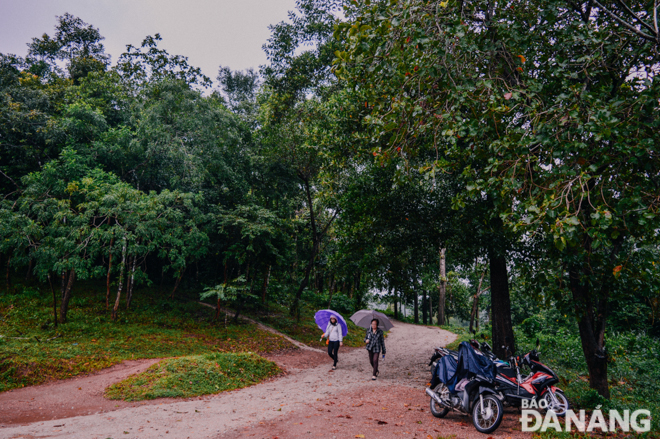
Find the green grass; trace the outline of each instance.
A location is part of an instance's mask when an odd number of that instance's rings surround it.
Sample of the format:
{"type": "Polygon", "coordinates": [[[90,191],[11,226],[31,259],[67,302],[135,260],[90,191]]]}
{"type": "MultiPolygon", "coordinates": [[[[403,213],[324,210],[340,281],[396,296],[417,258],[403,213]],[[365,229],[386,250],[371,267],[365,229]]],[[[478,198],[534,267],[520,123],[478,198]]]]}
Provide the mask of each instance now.
{"type": "Polygon", "coordinates": [[[242,323],[224,328],[224,315],[217,320],[213,319],[213,310],[192,302],[169,300],[153,289],[142,289],[135,292],[132,308],[126,312],[123,301],[119,319],[113,323],[105,306],[105,291],[94,290],[93,286],[80,282],[74,291],[66,324],[60,324],[56,330],[52,325],[52,297],[49,292],[28,288],[17,288],[18,293],[0,295],[0,380],[0,391],[43,383],[50,380],[66,378],[95,371],[129,359],[174,357],[205,354],[212,352],[264,352],[293,347],[290,343],[281,337],[259,329],[254,325],[242,323]]]}
{"type": "MultiPolygon", "coordinates": [[[[272,327],[298,341],[310,346],[320,348],[325,347],[325,339],[322,343],[319,340],[323,332],[316,324],[314,320],[314,316],[315,310],[307,306],[303,306],[299,323],[295,318],[290,317],[286,308],[272,306],[271,313],[267,316],[258,316],[254,318],[272,327]]],[[[360,347],[364,346],[364,336],[366,330],[357,326],[347,318],[350,316],[342,316],[346,319],[348,327],[348,334],[343,340],[344,346],[355,347],[360,347]]]]}
{"type": "Polygon", "coordinates": [[[165,359],[154,365],[142,373],[134,375],[118,383],[112,385],[106,389],[105,396],[110,399],[132,401],[169,397],[192,397],[241,388],[255,384],[280,372],[279,367],[274,363],[254,354],[211,353],[202,355],[165,359]]]}

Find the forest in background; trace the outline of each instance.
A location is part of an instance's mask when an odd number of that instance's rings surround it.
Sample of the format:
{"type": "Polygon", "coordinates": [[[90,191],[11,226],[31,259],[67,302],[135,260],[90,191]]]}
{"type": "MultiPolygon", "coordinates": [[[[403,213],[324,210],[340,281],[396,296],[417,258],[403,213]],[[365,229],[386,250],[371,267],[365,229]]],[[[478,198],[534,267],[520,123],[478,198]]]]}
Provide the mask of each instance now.
{"type": "Polygon", "coordinates": [[[135,294],[148,288],[167,300],[206,300],[233,313],[265,313],[269,306],[284,307],[295,322],[304,307],[333,308],[347,315],[375,301],[388,304],[399,319],[402,305],[412,310],[414,323],[446,325],[450,316],[478,327],[480,313],[486,312],[494,351],[502,357],[504,344],[524,346],[533,338],[563,336],[572,344],[570,364],[583,369],[596,399],[610,397],[610,389],[630,384],[621,381],[619,362],[635,352],[657,358],[660,332],[660,260],[658,208],[660,201],[660,83],[657,79],[660,41],[653,1],[640,1],[625,7],[618,1],[515,1],[500,5],[489,1],[300,0],[289,21],[273,25],[265,49],[270,63],[256,71],[234,71],[221,65],[214,82],[181,56],[159,48],[160,35],[149,36],[110,62],[100,30],[69,13],[57,18],[54,31],[29,41],[27,55],[0,54],[0,256],[5,294],[20,305],[21,292],[33,286],[53,300],[59,324],[65,324],[78,287],[93,290],[113,321],[130,308],[135,294]]]}

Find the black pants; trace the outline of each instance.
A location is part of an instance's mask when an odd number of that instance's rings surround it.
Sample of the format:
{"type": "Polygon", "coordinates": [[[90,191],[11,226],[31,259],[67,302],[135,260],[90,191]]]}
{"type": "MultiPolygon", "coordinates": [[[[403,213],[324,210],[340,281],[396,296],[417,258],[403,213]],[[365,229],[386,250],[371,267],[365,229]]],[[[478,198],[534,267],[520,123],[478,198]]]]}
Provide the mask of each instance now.
{"type": "Polygon", "coordinates": [[[371,365],[373,369],[373,376],[377,376],[379,371],[378,370],[379,358],[380,352],[375,352],[368,350],[367,351],[369,355],[369,360],[371,365]]]}
{"type": "Polygon", "coordinates": [[[338,350],[340,345],[340,341],[329,341],[328,348],[328,354],[334,361],[334,366],[336,366],[338,359],[338,350]]]}

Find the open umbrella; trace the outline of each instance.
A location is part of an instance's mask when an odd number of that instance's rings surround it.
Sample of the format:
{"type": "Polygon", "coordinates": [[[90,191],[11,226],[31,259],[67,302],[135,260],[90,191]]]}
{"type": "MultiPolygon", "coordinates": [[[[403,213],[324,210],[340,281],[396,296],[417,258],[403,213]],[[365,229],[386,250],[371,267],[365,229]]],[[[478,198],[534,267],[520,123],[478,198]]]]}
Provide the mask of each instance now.
{"type": "Polygon", "coordinates": [[[345,337],[348,333],[347,323],[343,317],[337,312],[332,310],[327,309],[317,311],[315,315],[315,321],[318,326],[322,331],[326,330],[328,323],[333,316],[337,319],[338,323],[342,329],[342,337],[345,337]]]}
{"type": "Polygon", "coordinates": [[[388,331],[394,326],[386,315],[380,312],[371,310],[359,310],[350,317],[350,320],[354,322],[358,326],[367,329],[371,326],[371,321],[375,318],[379,320],[379,328],[388,331]]]}

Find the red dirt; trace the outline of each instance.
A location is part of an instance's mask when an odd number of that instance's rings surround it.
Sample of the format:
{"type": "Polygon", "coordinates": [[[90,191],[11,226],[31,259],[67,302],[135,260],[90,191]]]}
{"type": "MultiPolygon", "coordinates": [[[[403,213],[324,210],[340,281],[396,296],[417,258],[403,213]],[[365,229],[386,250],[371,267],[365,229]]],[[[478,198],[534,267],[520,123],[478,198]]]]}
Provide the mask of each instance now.
{"type": "Polygon", "coordinates": [[[530,433],[521,433],[518,410],[507,409],[502,423],[496,431],[488,435],[477,432],[468,416],[450,412],[444,419],[438,419],[432,416],[429,410],[429,399],[422,389],[400,386],[387,388],[387,394],[377,393],[376,389],[363,388],[353,392],[343,392],[324,399],[318,399],[303,410],[294,412],[285,417],[225,433],[219,438],[276,438],[280,439],[308,437],[339,438],[376,438],[380,439],[414,437],[421,438],[436,437],[475,438],[482,439],[491,438],[514,439],[531,437],[530,433]]]}
{"type": "MultiPolygon", "coordinates": [[[[66,380],[54,381],[46,384],[8,391],[0,394],[0,427],[12,425],[44,421],[118,410],[129,407],[166,404],[196,399],[205,399],[213,395],[190,399],[182,398],[164,398],[135,402],[118,401],[106,399],[103,395],[105,388],[130,376],[144,371],[150,366],[161,360],[158,359],[126,361],[95,373],[66,380]]],[[[275,362],[287,373],[315,367],[326,362],[333,361],[325,354],[308,350],[288,349],[265,354],[264,357],[275,362]]]]}
{"type": "MultiPolygon", "coordinates": [[[[312,368],[326,363],[330,369],[332,365],[332,360],[327,353],[309,350],[291,349],[287,349],[260,355],[265,358],[278,364],[278,366],[287,372],[304,369],[312,368]]],[[[341,347],[339,350],[339,355],[340,361],[343,354],[363,348],[347,347],[341,347]]]]}

